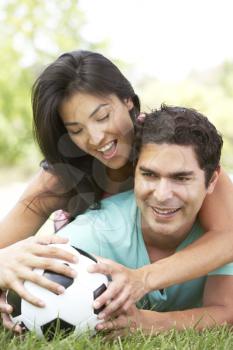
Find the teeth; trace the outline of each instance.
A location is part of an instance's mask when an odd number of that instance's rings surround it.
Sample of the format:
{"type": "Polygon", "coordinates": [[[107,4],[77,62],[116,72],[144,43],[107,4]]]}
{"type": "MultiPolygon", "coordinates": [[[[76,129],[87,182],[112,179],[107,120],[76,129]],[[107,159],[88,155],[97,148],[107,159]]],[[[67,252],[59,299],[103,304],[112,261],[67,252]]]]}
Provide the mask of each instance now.
{"type": "Polygon", "coordinates": [[[180,208],[174,209],[165,209],[157,208],[153,207],[153,210],[158,214],[163,215],[167,215],[172,214],[178,211],[179,209],[180,208]]]}
{"type": "Polygon", "coordinates": [[[114,144],[114,141],[111,141],[111,142],[101,148],[97,149],[97,150],[101,152],[105,152],[111,149],[114,144]]]}

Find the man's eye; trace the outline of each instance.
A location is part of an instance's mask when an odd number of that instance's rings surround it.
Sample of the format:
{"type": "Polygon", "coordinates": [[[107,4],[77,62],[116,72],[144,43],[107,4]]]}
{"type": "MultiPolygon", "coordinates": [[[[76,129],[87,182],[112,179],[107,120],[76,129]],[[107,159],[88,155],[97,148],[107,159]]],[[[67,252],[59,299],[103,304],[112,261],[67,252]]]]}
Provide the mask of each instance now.
{"type": "Polygon", "coordinates": [[[143,171],[142,176],[149,177],[156,176],[151,172],[144,172],[143,171]]]}
{"type": "Polygon", "coordinates": [[[179,176],[175,177],[175,180],[182,182],[188,181],[190,178],[188,177],[182,176],[179,176]]]}

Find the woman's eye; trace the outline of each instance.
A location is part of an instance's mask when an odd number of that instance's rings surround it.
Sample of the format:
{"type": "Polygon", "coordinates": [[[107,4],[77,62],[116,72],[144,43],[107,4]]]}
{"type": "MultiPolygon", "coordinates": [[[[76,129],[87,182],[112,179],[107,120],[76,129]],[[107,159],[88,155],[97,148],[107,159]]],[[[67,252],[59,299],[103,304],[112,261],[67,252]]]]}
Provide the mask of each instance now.
{"type": "Polygon", "coordinates": [[[69,134],[74,135],[80,134],[82,130],[83,129],[78,129],[80,130],[72,131],[70,129],[69,134]]]}
{"type": "Polygon", "coordinates": [[[97,121],[101,121],[106,120],[109,116],[109,114],[106,115],[98,119],[97,120],[97,121]]]}

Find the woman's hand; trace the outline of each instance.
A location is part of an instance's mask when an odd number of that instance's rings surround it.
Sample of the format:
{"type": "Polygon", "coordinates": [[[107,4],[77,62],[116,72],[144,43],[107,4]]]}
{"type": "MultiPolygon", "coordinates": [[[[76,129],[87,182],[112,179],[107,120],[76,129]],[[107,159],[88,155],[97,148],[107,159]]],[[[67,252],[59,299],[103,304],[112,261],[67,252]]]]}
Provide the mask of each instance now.
{"type": "Polygon", "coordinates": [[[97,257],[98,263],[93,265],[89,267],[88,272],[96,272],[111,276],[112,280],[109,284],[107,290],[99,297],[95,301],[93,306],[97,309],[103,305],[107,305],[104,309],[98,316],[101,319],[108,319],[111,315],[117,311],[126,312],[137,301],[147,293],[145,286],[144,279],[140,269],[135,270],[127,268],[122,265],[115,262],[111,260],[100,257],[97,257]]]}
{"type": "Polygon", "coordinates": [[[13,310],[12,306],[7,303],[6,298],[6,292],[1,291],[0,294],[0,310],[2,319],[2,323],[4,327],[16,333],[22,333],[22,328],[19,324],[15,325],[12,321],[9,315],[13,310]]]}
{"type": "Polygon", "coordinates": [[[67,243],[68,239],[53,235],[53,236],[39,237],[31,237],[25,240],[16,243],[0,250],[0,290],[12,289],[22,298],[35,305],[41,307],[45,306],[45,303],[41,300],[34,296],[25,289],[24,284],[25,280],[33,282],[55,293],[60,294],[64,292],[64,287],[56,283],[49,280],[33,271],[33,268],[47,269],[65,275],[75,278],[76,272],[63,263],[57,261],[56,259],[61,259],[73,263],[77,262],[77,257],[63,249],[49,244],[56,243],[67,243]]]}

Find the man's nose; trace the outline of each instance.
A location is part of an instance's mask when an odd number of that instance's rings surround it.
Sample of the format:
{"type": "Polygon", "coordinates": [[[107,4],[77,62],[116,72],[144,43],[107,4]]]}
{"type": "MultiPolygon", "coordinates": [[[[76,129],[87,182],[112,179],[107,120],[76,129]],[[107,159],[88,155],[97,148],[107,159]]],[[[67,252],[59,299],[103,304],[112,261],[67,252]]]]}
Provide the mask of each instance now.
{"type": "Polygon", "coordinates": [[[160,179],[156,185],[154,189],[154,195],[156,199],[159,203],[163,203],[172,198],[172,187],[170,181],[167,179],[160,179]]]}

